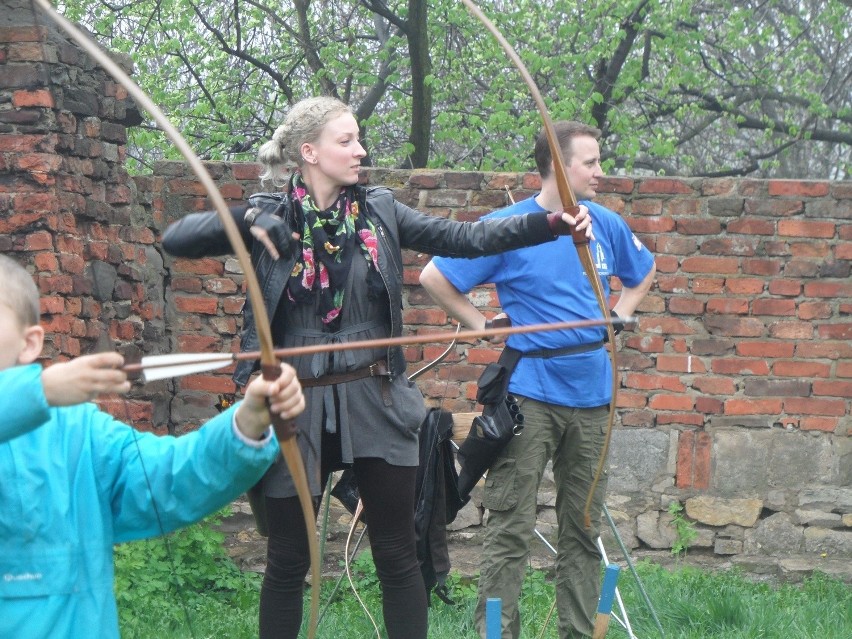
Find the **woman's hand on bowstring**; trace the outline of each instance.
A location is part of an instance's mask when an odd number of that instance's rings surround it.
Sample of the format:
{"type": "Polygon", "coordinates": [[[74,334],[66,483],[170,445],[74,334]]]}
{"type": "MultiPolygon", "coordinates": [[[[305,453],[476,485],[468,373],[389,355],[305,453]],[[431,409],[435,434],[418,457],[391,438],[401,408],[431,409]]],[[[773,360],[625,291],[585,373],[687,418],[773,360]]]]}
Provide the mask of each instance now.
{"type": "Polygon", "coordinates": [[[282,253],[286,253],[290,242],[302,238],[298,232],[291,232],[283,218],[277,215],[266,213],[256,214],[257,209],[249,209],[246,215],[246,220],[254,211],[256,216],[251,216],[252,220],[249,229],[253,237],[262,244],[273,259],[278,260],[282,253]]]}

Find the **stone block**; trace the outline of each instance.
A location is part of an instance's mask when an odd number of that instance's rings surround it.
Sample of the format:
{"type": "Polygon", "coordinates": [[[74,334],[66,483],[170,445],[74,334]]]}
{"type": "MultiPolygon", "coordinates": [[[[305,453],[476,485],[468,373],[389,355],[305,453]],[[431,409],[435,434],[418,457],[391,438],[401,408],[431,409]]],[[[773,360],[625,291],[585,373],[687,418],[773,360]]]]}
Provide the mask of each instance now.
{"type": "Polygon", "coordinates": [[[609,490],[621,493],[635,492],[655,478],[673,473],[668,464],[671,444],[669,434],[658,430],[646,429],[618,429],[613,432],[609,460],[609,490]]]}
{"type": "Polygon", "coordinates": [[[720,538],[715,541],[713,548],[715,554],[724,555],[737,555],[741,553],[743,548],[743,542],[738,540],[722,538],[720,538]]]}
{"type": "Polygon", "coordinates": [[[793,512],[795,522],[802,525],[813,526],[825,528],[837,528],[842,526],[841,516],[836,513],[829,513],[818,510],[806,510],[798,509],[793,512]]]}
{"type": "Polygon", "coordinates": [[[756,523],[762,507],[762,501],[758,499],[727,499],[709,496],[705,495],[687,499],[685,505],[687,515],[698,522],[713,526],[722,526],[730,524],[735,524],[745,527],[751,527],[756,523]]]}
{"type": "Polygon", "coordinates": [[[844,557],[852,559],[852,531],[838,530],[810,526],[804,529],[804,548],[806,552],[817,554],[822,554],[835,557],[844,557]]]}
{"type": "Polygon", "coordinates": [[[673,518],[667,513],[661,513],[657,511],[650,511],[640,514],[637,518],[637,536],[640,540],[651,548],[660,549],[670,549],[673,545],[677,538],[677,534],[671,523],[673,518]]]}
{"type": "Polygon", "coordinates": [[[747,530],[745,534],[745,541],[743,547],[745,553],[751,555],[775,555],[782,556],[800,552],[804,545],[803,528],[793,523],[790,516],[786,513],[776,513],[760,522],[754,530],[747,530]]]}

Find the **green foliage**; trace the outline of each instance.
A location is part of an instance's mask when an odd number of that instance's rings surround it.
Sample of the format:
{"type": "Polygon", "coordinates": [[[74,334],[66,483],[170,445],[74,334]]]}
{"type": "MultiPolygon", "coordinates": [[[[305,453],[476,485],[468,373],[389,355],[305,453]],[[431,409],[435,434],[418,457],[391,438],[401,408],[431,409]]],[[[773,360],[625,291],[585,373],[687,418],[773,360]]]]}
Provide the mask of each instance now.
{"type": "MultiPolygon", "coordinates": [[[[123,637],[133,636],[137,629],[141,638],[153,636],[148,630],[153,626],[172,633],[189,632],[190,627],[186,617],[194,618],[199,611],[233,607],[240,608],[255,606],[259,584],[259,577],[251,573],[242,573],[230,559],[223,546],[224,535],[215,528],[229,509],[225,509],[194,525],[180,530],[166,537],[123,544],[115,547],[115,591],[123,637]],[[151,610],[157,610],[157,614],[151,619],[151,610]]],[[[252,614],[243,619],[251,629],[256,625],[256,615],[252,614]]]]}
{"type": "MultiPolygon", "coordinates": [[[[709,572],[688,566],[670,570],[643,560],[635,566],[665,633],[671,639],[809,639],[852,636],[852,589],[841,581],[816,572],[799,585],[755,583],[737,571],[709,572]]],[[[216,517],[170,539],[182,552],[174,564],[162,559],[156,541],[128,544],[118,548],[116,578],[122,636],[126,639],[213,637],[248,639],[257,636],[258,575],[240,573],[228,560],[221,546],[221,534],[214,529],[216,517]],[[186,605],[186,620],[171,578],[172,573],[183,575],[182,598],[186,605]]],[[[455,606],[448,606],[433,596],[430,612],[430,639],[476,639],[473,621],[476,602],[476,580],[451,574],[448,583],[455,606]]],[[[339,639],[358,639],[375,635],[373,627],[345,584],[337,593],[324,615],[318,636],[339,639]]],[[[552,578],[539,570],[528,570],[521,593],[522,636],[538,637],[554,599],[552,578]]],[[[623,570],[618,586],[635,635],[645,637],[660,636],[632,573],[623,570]]],[[[381,592],[369,550],[358,555],[352,568],[358,591],[382,631],[381,592]]],[[[330,598],[336,579],[322,583],[322,605],[330,598]]],[[[543,637],[550,639],[558,637],[555,615],[549,622],[543,637]]],[[[607,637],[628,637],[613,618],[607,637]]],[[[311,594],[307,591],[305,609],[311,594]]]]}
{"type": "MultiPolygon", "coordinates": [[[[601,127],[606,164],[617,171],[681,174],[844,178],[852,172],[852,80],[847,73],[852,57],[849,7],[841,0],[710,0],[577,3],[569,0],[495,0],[482,6],[525,63],[542,93],[552,117],[577,119],[601,127]]],[[[429,62],[422,67],[423,87],[432,90],[432,118],[411,122],[415,75],[405,35],[407,1],[382,2],[383,14],[372,13],[365,2],[303,3],[303,16],[295,3],[249,2],[220,3],[215,0],[141,0],[116,6],[96,0],[65,1],[65,14],[89,26],[104,45],[132,55],[137,67],[136,79],[208,159],[253,160],[260,143],[269,138],[291,102],[315,93],[336,94],[359,110],[375,165],[404,166],[411,153],[412,128],[431,127],[430,166],[485,170],[528,170],[539,119],[528,90],[492,36],[455,0],[428,2],[429,62]]],[[[151,124],[134,129],[130,143],[131,169],[146,168],[158,159],[178,156],[151,124]]]]}
{"type": "Polygon", "coordinates": [[[672,517],[672,524],[675,528],[676,538],[672,546],[671,551],[673,555],[679,556],[686,553],[690,544],[697,538],[697,532],[693,523],[686,519],[683,514],[684,508],[680,502],[676,501],[672,501],[668,507],[668,512],[672,517]]]}

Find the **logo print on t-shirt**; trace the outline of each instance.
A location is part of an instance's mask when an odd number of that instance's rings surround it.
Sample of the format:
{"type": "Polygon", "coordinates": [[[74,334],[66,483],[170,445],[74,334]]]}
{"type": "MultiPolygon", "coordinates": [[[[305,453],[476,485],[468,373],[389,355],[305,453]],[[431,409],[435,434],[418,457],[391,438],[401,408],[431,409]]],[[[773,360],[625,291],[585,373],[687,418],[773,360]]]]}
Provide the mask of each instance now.
{"type": "Polygon", "coordinates": [[[604,252],[602,247],[600,243],[597,243],[595,249],[595,264],[596,268],[599,272],[606,273],[609,271],[604,252]]]}

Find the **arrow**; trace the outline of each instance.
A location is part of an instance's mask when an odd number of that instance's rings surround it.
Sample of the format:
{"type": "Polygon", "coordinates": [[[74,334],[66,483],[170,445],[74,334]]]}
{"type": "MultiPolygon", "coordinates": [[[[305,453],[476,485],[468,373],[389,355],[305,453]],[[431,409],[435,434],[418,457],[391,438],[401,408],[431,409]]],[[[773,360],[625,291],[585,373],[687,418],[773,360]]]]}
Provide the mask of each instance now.
{"type": "MultiPolygon", "coordinates": [[[[457,340],[468,340],[558,330],[571,330],[597,326],[626,325],[635,322],[633,317],[623,318],[606,318],[535,324],[524,326],[509,326],[475,330],[428,333],[371,340],[360,340],[344,343],[339,342],[277,349],[273,353],[280,358],[294,357],[319,353],[390,347],[457,340]]],[[[146,382],[178,376],[203,372],[224,367],[236,361],[258,359],[261,354],[258,350],[250,352],[213,354],[207,353],[191,353],[144,356],[139,363],[126,364],[122,369],[129,374],[141,373],[146,382]]]]}

